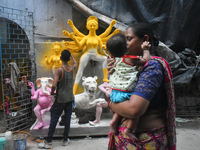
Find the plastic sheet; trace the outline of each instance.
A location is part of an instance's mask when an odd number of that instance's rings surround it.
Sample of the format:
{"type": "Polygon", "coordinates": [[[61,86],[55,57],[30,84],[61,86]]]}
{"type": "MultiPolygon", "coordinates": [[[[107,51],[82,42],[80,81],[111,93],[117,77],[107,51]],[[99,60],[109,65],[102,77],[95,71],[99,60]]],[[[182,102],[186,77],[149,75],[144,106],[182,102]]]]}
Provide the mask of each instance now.
{"type": "MultiPolygon", "coordinates": [[[[140,0],[142,1],[134,0],[80,0],[82,3],[94,11],[117,20],[127,25],[137,22],[147,22],[152,24],[155,30],[157,35],[159,35],[161,41],[171,48],[176,52],[182,51],[186,48],[194,49],[195,44],[198,38],[200,31],[199,26],[200,28],[200,1],[196,0],[140,0]]],[[[74,1],[72,0],[65,0],[68,1],[74,1]]]]}
{"type": "MultiPolygon", "coordinates": [[[[173,73],[174,79],[174,83],[176,87],[181,87],[190,83],[191,79],[195,76],[200,76],[200,72],[199,61],[197,58],[196,53],[191,49],[194,49],[199,37],[200,31],[200,1],[196,0],[139,0],[97,0],[78,0],[83,4],[93,11],[116,20],[125,25],[128,25],[139,22],[144,22],[152,24],[154,29],[155,33],[162,42],[155,53],[159,56],[163,57],[168,61],[173,73]]],[[[75,0],[64,0],[75,6],[75,0]]],[[[86,11],[86,8],[82,9],[80,6],[76,8],[86,11]]]]}

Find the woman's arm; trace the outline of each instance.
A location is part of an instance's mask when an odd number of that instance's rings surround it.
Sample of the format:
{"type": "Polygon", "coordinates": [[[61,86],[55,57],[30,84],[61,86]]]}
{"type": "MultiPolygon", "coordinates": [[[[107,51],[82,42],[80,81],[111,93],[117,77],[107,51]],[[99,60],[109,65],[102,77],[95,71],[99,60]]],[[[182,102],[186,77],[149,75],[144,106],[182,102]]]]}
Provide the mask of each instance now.
{"type": "Polygon", "coordinates": [[[124,117],[132,119],[138,118],[145,113],[148,107],[150,102],[144,98],[140,96],[136,95],[132,95],[130,99],[130,100],[125,101],[120,103],[116,103],[110,102],[109,107],[115,112],[124,117]]]}
{"type": "Polygon", "coordinates": [[[163,68],[160,63],[156,60],[150,60],[146,66],[143,69],[139,76],[136,87],[135,86],[134,92],[130,99],[130,100],[125,101],[117,104],[112,103],[110,104],[110,108],[117,113],[124,117],[131,118],[135,118],[139,117],[145,113],[150,103],[150,102],[155,95],[162,84],[164,80],[163,73],[163,68]]]}

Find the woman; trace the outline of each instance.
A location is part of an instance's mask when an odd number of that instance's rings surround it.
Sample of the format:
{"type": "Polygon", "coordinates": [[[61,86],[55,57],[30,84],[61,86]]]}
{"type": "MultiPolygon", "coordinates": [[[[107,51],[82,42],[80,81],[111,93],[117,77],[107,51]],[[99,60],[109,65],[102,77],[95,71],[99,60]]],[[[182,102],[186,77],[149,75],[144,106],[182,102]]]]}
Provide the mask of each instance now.
{"type": "MultiPolygon", "coordinates": [[[[170,150],[176,149],[175,120],[175,107],[173,87],[172,80],[172,74],[169,67],[168,63],[163,59],[155,56],[151,56],[151,59],[139,70],[138,77],[138,81],[130,100],[119,103],[110,102],[109,105],[112,111],[113,111],[124,117],[119,124],[118,130],[118,134],[116,135],[109,134],[110,141],[109,142],[109,149],[139,149],[137,150],[146,149],[172,149],[170,150]],[[124,132],[127,125],[128,119],[137,119],[138,117],[139,121],[133,133],[137,138],[139,140],[132,141],[124,132]]],[[[141,46],[144,41],[149,41],[152,47],[151,46],[150,52],[153,52],[154,46],[158,46],[158,40],[154,37],[153,32],[150,26],[146,24],[136,24],[127,28],[125,33],[127,44],[128,51],[130,51],[136,55],[142,56],[143,52],[141,46]]],[[[111,70],[113,62],[108,65],[108,70],[111,70]]]]}

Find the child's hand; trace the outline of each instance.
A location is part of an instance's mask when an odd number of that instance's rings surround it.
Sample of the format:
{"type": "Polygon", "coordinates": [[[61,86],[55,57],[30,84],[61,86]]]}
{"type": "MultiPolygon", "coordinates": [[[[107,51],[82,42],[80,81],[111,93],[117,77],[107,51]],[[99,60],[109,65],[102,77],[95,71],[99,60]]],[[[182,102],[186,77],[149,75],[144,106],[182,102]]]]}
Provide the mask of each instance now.
{"type": "Polygon", "coordinates": [[[149,50],[151,46],[152,45],[148,42],[150,41],[144,41],[142,45],[141,46],[142,50],[149,50]]]}

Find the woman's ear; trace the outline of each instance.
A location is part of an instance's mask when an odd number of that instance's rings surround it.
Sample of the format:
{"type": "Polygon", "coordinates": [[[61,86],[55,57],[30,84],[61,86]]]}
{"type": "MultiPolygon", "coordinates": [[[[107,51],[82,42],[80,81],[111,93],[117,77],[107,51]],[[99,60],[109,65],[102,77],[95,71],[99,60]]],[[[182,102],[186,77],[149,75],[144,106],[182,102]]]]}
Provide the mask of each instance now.
{"type": "Polygon", "coordinates": [[[145,34],[143,38],[144,39],[143,43],[145,41],[149,41],[149,36],[145,34]]]}

